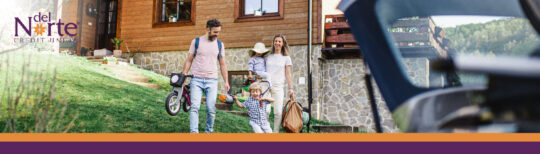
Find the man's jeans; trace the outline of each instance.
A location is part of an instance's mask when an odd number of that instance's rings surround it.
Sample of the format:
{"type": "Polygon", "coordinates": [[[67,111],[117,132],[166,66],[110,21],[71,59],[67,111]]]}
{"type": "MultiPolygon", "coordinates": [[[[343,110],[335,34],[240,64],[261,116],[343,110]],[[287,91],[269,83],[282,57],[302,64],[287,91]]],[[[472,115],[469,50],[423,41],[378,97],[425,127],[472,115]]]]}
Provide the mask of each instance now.
{"type": "Polygon", "coordinates": [[[198,126],[199,120],[199,116],[198,112],[200,108],[201,100],[204,91],[205,92],[206,98],[206,105],[207,113],[206,128],[205,132],[210,134],[213,130],[213,126],[215,118],[216,109],[215,105],[216,101],[218,86],[217,79],[205,79],[194,77],[191,80],[190,86],[191,90],[190,95],[191,99],[190,120],[190,133],[199,133],[198,126]]]}

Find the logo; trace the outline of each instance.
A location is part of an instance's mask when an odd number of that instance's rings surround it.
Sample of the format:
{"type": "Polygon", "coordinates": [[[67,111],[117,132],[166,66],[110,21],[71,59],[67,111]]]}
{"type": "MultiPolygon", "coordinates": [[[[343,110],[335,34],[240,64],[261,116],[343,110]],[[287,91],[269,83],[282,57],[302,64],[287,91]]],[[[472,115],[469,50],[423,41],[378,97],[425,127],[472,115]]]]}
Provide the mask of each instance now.
{"type": "Polygon", "coordinates": [[[73,37],[77,35],[77,31],[78,25],[74,23],[65,23],[60,19],[57,21],[52,21],[51,16],[51,12],[39,12],[38,14],[25,18],[15,17],[15,27],[14,42],[18,42],[22,43],[27,42],[44,42],[46,36],[47,38],[48,36],[49,42],[53,42],[57,41],[62,42],[66,39],[72,41],[73,41],[73,37]],[[53,35],[56,31],[57,35],[53,35]]]}

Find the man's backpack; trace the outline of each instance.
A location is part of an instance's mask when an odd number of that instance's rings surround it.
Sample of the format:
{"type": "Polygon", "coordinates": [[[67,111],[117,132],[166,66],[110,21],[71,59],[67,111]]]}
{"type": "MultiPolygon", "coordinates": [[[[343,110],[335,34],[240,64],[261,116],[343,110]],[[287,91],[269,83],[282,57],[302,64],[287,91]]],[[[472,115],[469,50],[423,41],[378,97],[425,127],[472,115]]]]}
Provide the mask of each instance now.
{"type": "MultiPolygon", "coordinates": [[[[222,48],[222,44],[221,40],[217,39],[218,47],[218,58],[222,58],[221,52],[222,48]]],[[[194,58],[197,54],[197,52],[199,45],[200,37],[198,37],[195,39],[195,43],[194,58]]]]}

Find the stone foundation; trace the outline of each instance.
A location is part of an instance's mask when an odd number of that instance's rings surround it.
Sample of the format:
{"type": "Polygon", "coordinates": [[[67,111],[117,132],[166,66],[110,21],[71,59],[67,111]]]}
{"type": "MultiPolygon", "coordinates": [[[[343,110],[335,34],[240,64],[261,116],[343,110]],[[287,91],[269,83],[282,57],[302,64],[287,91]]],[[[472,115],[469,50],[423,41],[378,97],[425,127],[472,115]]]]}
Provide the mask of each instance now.
{"type": "MultiPolygon", "coordinates": [[[[322,92],[319,102],[321,102],[321,114],[317,115],[320,119],[332,122],[336,122],[356,127],[361,127],[366,128],[368,132],[375,132],[375,126],[373,120],[373,116],[368,98],[368,94],[364,78],[365,70],[363,59],[340,59],[338,60],[325,60],[321,68],[322,92]]],[[[377,106],[382,122],[383,132],[399,132],[392,119],[391,114],[387,108],[377,88],[375,87],[375,94],[377,106]]],[[[375,85],[375,81],[371,83],[375,85]]]]}
{"type": "MultiPolygon", "coordinates": [[[[134,56],[134,64],[153,71],[159,74],[166,75],[180,72],[183,67],[183,64],[187,56],[188,51],[170,51],[166,52],[139,53],[134,56]]],[[[307,46],[303,45],[304,46],[290,46],[291,54],[291,58],[293,62],[292,70],[293,84],[293,89],[295,92],[295,99],[305,107],[307,107],[307,65],[306,56],[307,46]],[[300,85],[298,84],[298,80],[301,76],[304,78],[306,84],[300,85]]],[[[228,68],[229,71],[246,71],[249,58],[248,50],[251,48],[235,48],[233,49],[227,49],[225,54],[228,68]]],[[[314,53],[313,57],[320,57],[320,49],[321,45],[315,45],[313,51],[319,51],[314,53]]],[[[223,79],[220,72],[219,74],[219,92],[223,92],[223,79]]],[[[318,66],[318,62],[316,58],[312,62],[314,66],[318,66]]],[[[313,75],[313,80],[314,82],[318,80],[317,75],[313,75]]],[[[288,95],[288,88],[285,86],[285,94],[288,95]]],[[[314,99],[318,92],[314,91],[314,99]]],[[[314,84],[313,89],[318,89],[314,84]]],[[[285,100],[290,99],[287,95],[285,100]]],[[[319,70],[316,68],[311,68],[314,70],[319,70]]],[[[313,74],[318,72],[314,71],[313,74]]]]}
{"type": "Polygon", "coordinates": [[[430,83],[429,60],[426,58],[404,58],[403,61],[404,62],[407,73],[407,74],[413,83],[415,85],[421,87],[429,87],[430,83]]]}

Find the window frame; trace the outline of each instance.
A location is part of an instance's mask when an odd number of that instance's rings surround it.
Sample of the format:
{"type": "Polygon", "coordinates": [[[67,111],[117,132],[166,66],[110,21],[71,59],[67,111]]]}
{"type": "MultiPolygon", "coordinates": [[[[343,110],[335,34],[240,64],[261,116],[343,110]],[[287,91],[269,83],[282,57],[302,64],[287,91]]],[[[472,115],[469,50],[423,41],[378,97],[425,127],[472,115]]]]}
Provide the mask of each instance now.
{"type": "Polygon", "coordinates": [[[196,12],[196,8],[195,6],[196,0],[191,0],[191,20],[189,21],[178,21],[173,23],[169,22],[163,22],[160,20],[162,16],[161,15],[163,7],[163,0],[154,0],[153,18],[152,27],[153,28],[158,28],[173,27],[188,26],[195,25],[196,21],[195,22],[196,12]]]}
{"type": "Polygon", "coordinates": [[[278,13],[270,13],[264,14],[261,16],[248,15],[244,15],[245,7],[245,0],[235,0],[235,15],[234,13],[235,21],[233,22],[245,22],[256,21],[273,20],[277,20],[284,19],[284,0],[278,0],[278,13]]]}
{"type": "MultiPolygon", "coordinates": [[[[232,76],[235,75],[240,75],[245,76],[243,75],[247,76],[249,75],[249,71],[245,70],[246,71],[228,71],[228,80],[229,82],[232,82],[232,76]]],[[[232,90],[233,85],[234,84],[230,83],[230,86],[232,90]]],[[[243,79],[245,80],[242,80],[243,83],[246,79],[243,79]]]]}

